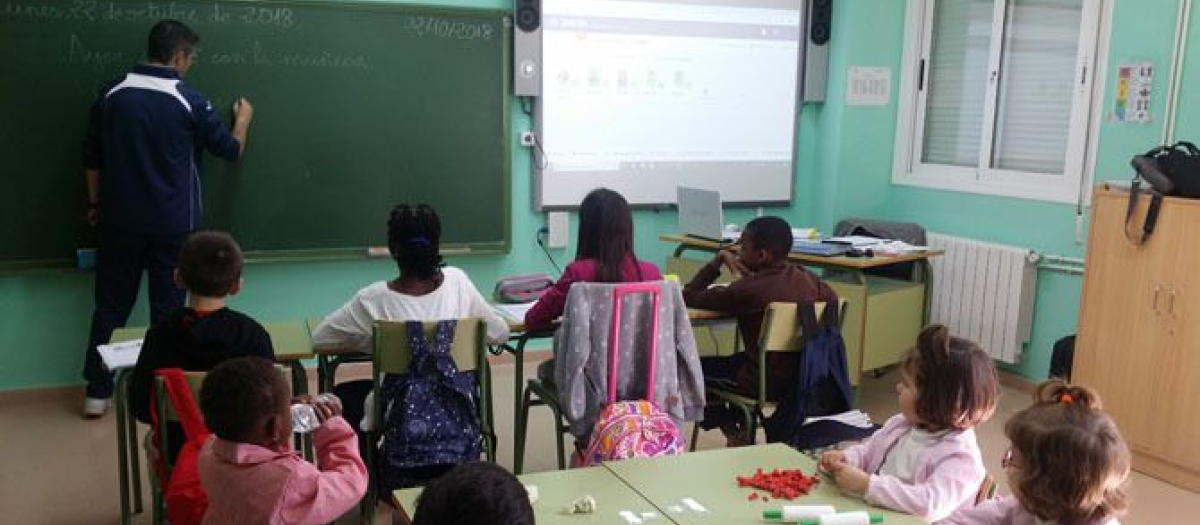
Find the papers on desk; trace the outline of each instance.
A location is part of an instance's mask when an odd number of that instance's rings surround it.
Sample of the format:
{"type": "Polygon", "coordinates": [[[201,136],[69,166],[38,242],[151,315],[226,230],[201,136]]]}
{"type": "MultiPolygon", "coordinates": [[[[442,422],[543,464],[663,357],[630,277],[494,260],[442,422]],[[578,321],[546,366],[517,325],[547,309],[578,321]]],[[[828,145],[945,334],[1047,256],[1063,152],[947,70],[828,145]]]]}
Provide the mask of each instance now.
{"type": "Polygon", "coordinates": [[[863,248],[872,247],[885,241],[886,240],[874,237],[853,235],[851,236],[829,237],[823,242],[848,245],[854,248],[863,248]]]}
{"type": "Polygon", "coordinates": [[[517,323],[523,323],[527,312],[537,302],[509,304],[492,304],[492,309],[507,321],[517,323]]]}
{"type": "Polygon", "coordinates": [[[904,254],[926,252],[929,248],[926,246],[911,245],[902,241],[895,240],[893,241],[885,241],[870,247],[876,254],[891,255],[900,255],[904,254]]]}
{"type": "Polygon", "coordinates": [[[111,371],[135,366],[143,343],[143,339],[132,340],[115,343],[98,345],[97,349],[107,369],[111,371]]]}
{"type": "Polygon", "coordinates": [[[871,428],[874,426],[869,416],[859,410],[852,410],[847,412],[826,416],[809,417],[805,419],[803,425],[808,425],[818,421],[827,420],[836,421],[851,426],[862,428],[871,428]]]}

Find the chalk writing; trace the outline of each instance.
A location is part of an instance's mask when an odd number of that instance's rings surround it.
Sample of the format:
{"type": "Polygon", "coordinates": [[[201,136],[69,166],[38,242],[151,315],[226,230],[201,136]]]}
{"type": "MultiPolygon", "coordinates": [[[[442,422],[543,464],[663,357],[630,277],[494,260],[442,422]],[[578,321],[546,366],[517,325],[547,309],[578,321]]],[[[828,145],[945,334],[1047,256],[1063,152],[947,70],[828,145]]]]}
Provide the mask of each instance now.
{"type": "Polygon", "coordinates": [[[494,29],[485,22],[472,22],[454,21],[432,16],[422,15],[409,17],[404,26],[405,29],[423,37],[428,36],[464,40],[472,40],[477,39],[490,40],[494,35],[494,29]]]}
{"type": "Polygon", "coordinates": [[[146,22],[151,23],[164,19],[173,19],[193,23],[203,21],[224,24],[236,24],[290,28],[296,25],[296,18],[293,9],[286,7],[266,7],[260,6],[211,4],[211,8],[173,2],[122,2],[91,0],[71,0],[64,5],[49,5],[42,3],[5,2],[0,9],[0,17],[7,17],[39,20],[65,20],[104,23],[146,22]]]}
{"type": "Polygon", "coordinates": [[[366,70],[370,68],[364,55],[344,55],[328,52],[321,52],[312,54],[283,54],[281,64],[289,66],[314,67],[342,69],[357,69],[366,70]]]}
{"type": "Polygon", "coordinates": [[[81,63],[98,71],[108,70],[113,65],[126,65],[132,62],[131,58],[124,51],[116,50],[105,50],[89,49],[78,35],[70,34],[68,45],[68,63],[81,63]]]}

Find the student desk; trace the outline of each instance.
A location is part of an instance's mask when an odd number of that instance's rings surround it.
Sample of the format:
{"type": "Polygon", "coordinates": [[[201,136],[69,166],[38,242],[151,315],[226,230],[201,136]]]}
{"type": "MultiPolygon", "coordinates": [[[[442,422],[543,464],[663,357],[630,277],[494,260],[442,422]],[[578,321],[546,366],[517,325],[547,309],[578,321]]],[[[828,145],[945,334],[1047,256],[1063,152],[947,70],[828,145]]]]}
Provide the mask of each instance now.
{"type": "MultiPolygon", "coordinates": [[[[537,525],[606,525],[626,523],[618,514],[622,511],[630,511],[640,516],[642,512],[655,512],[659,517],[646,523],[668,523],[661,517],[661,513],[647,500],[621,481],[603,466],[527,474],[517,477],[523,484],[538,486],[539,500],[532,505],[537,525]],[[597,512],[590,514],[579,514],[571,515],[563,513],[563,508],[584,495],[592,495],[597,502],[597,512]]],[[[394,491],[393,495],[399,503],[404,523],[410,523],[416,507],[416,501],[421,492],[421,487],[394,491]]]]}
{"type": "MultiPolygon", "coordinates": [[[[821,256],[793,252],[789,254],[789,260],[798,264],[828,270],[822,278],[840,297],[848,302],[843,326],[851,383],[857,385],[862,371],[875,370],[898,362],[901,354],[913,345],[919,332],[928,323],[929,303],[932,296],[932,269],[928,259],[943,255],[943,251],[932,250],[898,255],[869,257],[821,256]],[[912,261],[920,268],[918,281],[907,281],[867,275],[865,270],[912,261]]],[[[673,256],[679,258],[686,250],[713,253],[730,245],[681,235],[661,235],[660,241],[678,243],[673,256]]]]}
{"type": "MultiPolygon", "coordinates": [[[[114,398],[117,426],[121,520],[122,525],[127,525],[131,522],[130,503],[131,495],[134,512],[142,512],[140,469],[138,455],[136,421],[130,414],[127,404],[128,376],[132,370],[127,368],[115,370],[115,387],[114,398]],[[129,489],[132,477],[132,495],[129,489]]],[[[311,338],[305,323],[301,321],[285,321],[281,322],[262,323],[271,338],[276,361],[288,364],[291,370],[293,392],[299,394],[307,392],[307,374],[300,360],[313,357],[311,338]]],[[[144,338],[147,327],[123,327],[115,330],[110,338],[112,343],[144,338]]]]}
{"type": "Polygon", "coordinates": [[[809,476],[816,471],[816,461],[785,445],[775,444],[713,450],[649,459],[635,459],[606,463],[602,465],[657,507],[664,516],[679,525],[738,524],[763,524],[762,510],[778,509],[785,505],[829,504],[839,511],[867,510],[884,514],[884,525],[917,525],[925,522],[912,515],[871,507],[860,499],[843,495],[828,476],[823,475],[813,491],[792,501],[772,498],[769,502],[748,500],[749,494],[758,490],[737,487],[735,476],[750,476],[759,468],[768,471],[775,469],[800,469],[809,476]],[[706,512],[696,512],[681,501],[690,497],[705,508],[706,512]]]}

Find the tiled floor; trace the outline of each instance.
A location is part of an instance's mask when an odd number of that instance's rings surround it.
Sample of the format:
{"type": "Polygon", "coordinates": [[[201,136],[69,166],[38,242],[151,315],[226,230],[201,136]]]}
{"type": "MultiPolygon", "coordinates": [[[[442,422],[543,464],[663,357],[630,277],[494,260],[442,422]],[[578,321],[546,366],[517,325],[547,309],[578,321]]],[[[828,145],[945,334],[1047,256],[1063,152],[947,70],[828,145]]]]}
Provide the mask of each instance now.
{"type": "MultiPolygon", "coordinates": [[[[118,523],[115,427],[112,414],[98,421],[82,421],[77,415],[80,395],[52,393],[44,395],[3,395],[0,405],[0,523],[43,525],[106,525],[118,523]]],[[[1192,521],[1200,507],[1200,495],[1136,473],[1133,480],[1133,509],[1123,522],[1127,525],[1174,525],[1192,521]]],[[[1027,404],[1027,394],[1006,387],[998,414],[978,430],[986,466],[1004,482],[998,459],[1007,445],[1002,433],[1004,419],[1027,404]]],[[[512,364],[498,363],[494,368],[500,465],[512,466],[512,364]]],[[[526,463],[526,471],[549,470],[555,466],[548,411],[537,408],[532,418],[526,463]]],[[[893,376],[866,380],[859,395],[861,406],[879,423],[897,411],[893,376]]],[[[701,433],[700,449],[724,446],[718,432],[701,433]]],[[[148,511],[136,517],[135,524],[150,523],[148,511]]],[[[532,375],[534,364],[529,364],[526,373],[532,375]]],[[[364,371],[346,370],[346,376],[364,371]]],[[[378,521],[386,523],[386,510],[378,521]]],[[[354,523],[348,516],[343,523],[354,523]]]]}

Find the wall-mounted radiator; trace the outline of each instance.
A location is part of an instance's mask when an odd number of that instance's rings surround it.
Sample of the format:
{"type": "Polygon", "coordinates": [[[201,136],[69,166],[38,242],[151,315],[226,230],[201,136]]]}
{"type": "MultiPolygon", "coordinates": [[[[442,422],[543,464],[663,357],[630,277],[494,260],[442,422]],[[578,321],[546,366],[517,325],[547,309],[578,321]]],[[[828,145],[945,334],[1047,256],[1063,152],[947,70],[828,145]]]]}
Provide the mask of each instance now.
{"type": "Polygon", "coordinates": [[[995,359],[1008,363],[1016,363],[1020,357],[1023,344],[1029,341],[1030,337],[1037,269],[1037,255],[1028,249],[982,242],[976,240],[930,233],[927,241],[930,248],[945,251],[945,256],[930,258],[934,274],[931,303],[930,322],[947,325],[953,335],[977,341],[995,359]]]}

